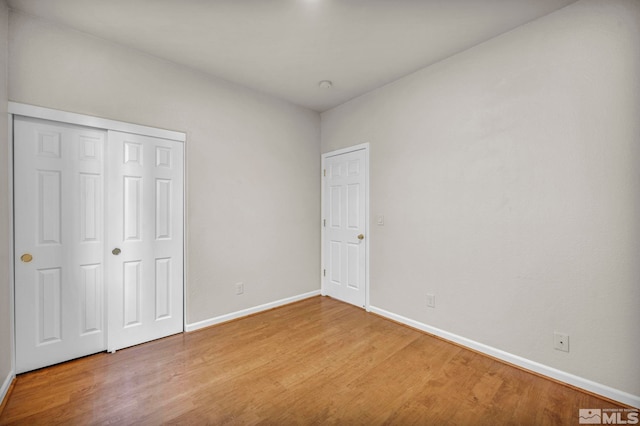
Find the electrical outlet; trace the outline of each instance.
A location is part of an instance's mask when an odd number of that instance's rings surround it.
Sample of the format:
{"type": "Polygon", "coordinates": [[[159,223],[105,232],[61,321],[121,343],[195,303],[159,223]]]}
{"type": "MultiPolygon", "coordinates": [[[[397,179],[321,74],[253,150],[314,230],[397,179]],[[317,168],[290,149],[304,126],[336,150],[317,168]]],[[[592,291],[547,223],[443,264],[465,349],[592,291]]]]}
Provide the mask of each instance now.
{"type": "Polygon", "coordinates": [[[562,351],[569,352],[569,335],[564,333],[554,332],[554,349],[562,351]]]}
{"type": "Polygon", "coordinates": [[[431,294],[427,294],[427,307],[434,308],[435,308],[435,295],[431,294]]]}
{"type": "Polygon", "coordinates": [[[244,293],[244,284],[241,282],[235,284],[236,291],[236,295],[240,295],[244,293]]]}

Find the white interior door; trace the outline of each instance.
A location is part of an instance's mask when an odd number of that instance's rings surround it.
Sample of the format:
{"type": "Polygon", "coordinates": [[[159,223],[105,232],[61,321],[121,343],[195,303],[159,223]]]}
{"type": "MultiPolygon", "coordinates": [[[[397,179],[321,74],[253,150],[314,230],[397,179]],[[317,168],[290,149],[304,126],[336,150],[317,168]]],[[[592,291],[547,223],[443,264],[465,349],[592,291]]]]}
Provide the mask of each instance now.
{"type": "Polygon", "coordinates": [[[324,262],[323,281],[323,293],[334,298],[362,307],[366,307],[367,237],[366,233],[367,201],[367,152],[364,148],[351,152],[326,156],[324,160],[324,192],[323,201],[324,205],[323,220],[324,237],[323,258],[324,262]]]}
{"type": "Polygon", "coordinates": [[[109,216],[108,227],[109,231],[108,278],[114,284],[109,286],[109,340],[108,349],[112,351],[183,331],[183,143],[174,141],[113,131],[109,131],[109,188],[108,205],[113,214],[109,216]]]}
{"type": "Polygon", "coordinates": [[[106,348],[104,306],[104,170],[103,166],[106,132],[98,130],[27,118],[16,117],[14,121],[14,160],[15,290],[16,372],[20,373],[86,355],[102,351],[106,348]]]}

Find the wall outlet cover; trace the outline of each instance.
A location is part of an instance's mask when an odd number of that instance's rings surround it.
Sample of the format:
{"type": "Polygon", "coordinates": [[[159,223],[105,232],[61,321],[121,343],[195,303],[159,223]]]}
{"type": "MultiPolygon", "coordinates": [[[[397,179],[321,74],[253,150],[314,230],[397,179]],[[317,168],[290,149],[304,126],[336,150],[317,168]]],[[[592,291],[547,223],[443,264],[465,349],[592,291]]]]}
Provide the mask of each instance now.
{"type": "Polygon", "coordinates": [[[565,333],[555,332],[554,333],[554,349],[566,352],[569,352],[569,335],[565,333]]]}

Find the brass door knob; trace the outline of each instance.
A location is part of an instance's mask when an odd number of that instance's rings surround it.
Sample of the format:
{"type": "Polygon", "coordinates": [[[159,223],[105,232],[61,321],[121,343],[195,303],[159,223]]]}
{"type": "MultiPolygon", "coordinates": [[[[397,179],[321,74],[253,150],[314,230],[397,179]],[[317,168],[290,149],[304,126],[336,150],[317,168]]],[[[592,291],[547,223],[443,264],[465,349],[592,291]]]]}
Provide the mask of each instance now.
{"type": "Polygon", "coordinates": [[[356,237],[360,240],[363,240],[364,239],[364,235],[362,234],[360,234],[356,237]]]}
{"type": "Polygon", "coordinates": [[[31,262],[33,258],[34,257],[30,254],[28,253],[24,253],[20,258],[22,262],[27,263],[31,262]]]}
{"type": "Polygon", "coordinates": [[[115,248],[112,250],[112,254],[117,256],[118,255],[121,253],[121,249],[117,248],[115,248]]]}

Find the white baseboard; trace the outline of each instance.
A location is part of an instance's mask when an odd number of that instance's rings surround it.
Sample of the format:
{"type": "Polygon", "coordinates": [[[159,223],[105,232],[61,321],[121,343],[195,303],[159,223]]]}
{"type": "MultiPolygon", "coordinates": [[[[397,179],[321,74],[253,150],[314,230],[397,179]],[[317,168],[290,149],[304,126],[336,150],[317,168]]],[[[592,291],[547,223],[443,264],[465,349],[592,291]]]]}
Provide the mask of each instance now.
{"type": "Polygon", "coordinates": [[[12,382],[15,377],[15,375],[14,371],[10,371],[2,384],[0,388],[0,405],[1,407],[2,403],[6,397],[10,386],[12,382]]]}
{"type": "Polygon", "coordinates": [[[393,313],[370,305],[371,312],[406,325],[474,350],[536,373],[608,398],[640,409],[640,396],[630,394],[610,387],[539,363],[466,338],[393,313]]]}
{"type": "Polygon", "coordinates": [[[218,324],[253,314],[257,313],[302,300],[320,295],[320,290],[317,290],[283,299],[268,303],[245,309],[227,314],[190,324],[186,324],[185,329],[188,332],[197,330],[206,327],[218,324]]]}

